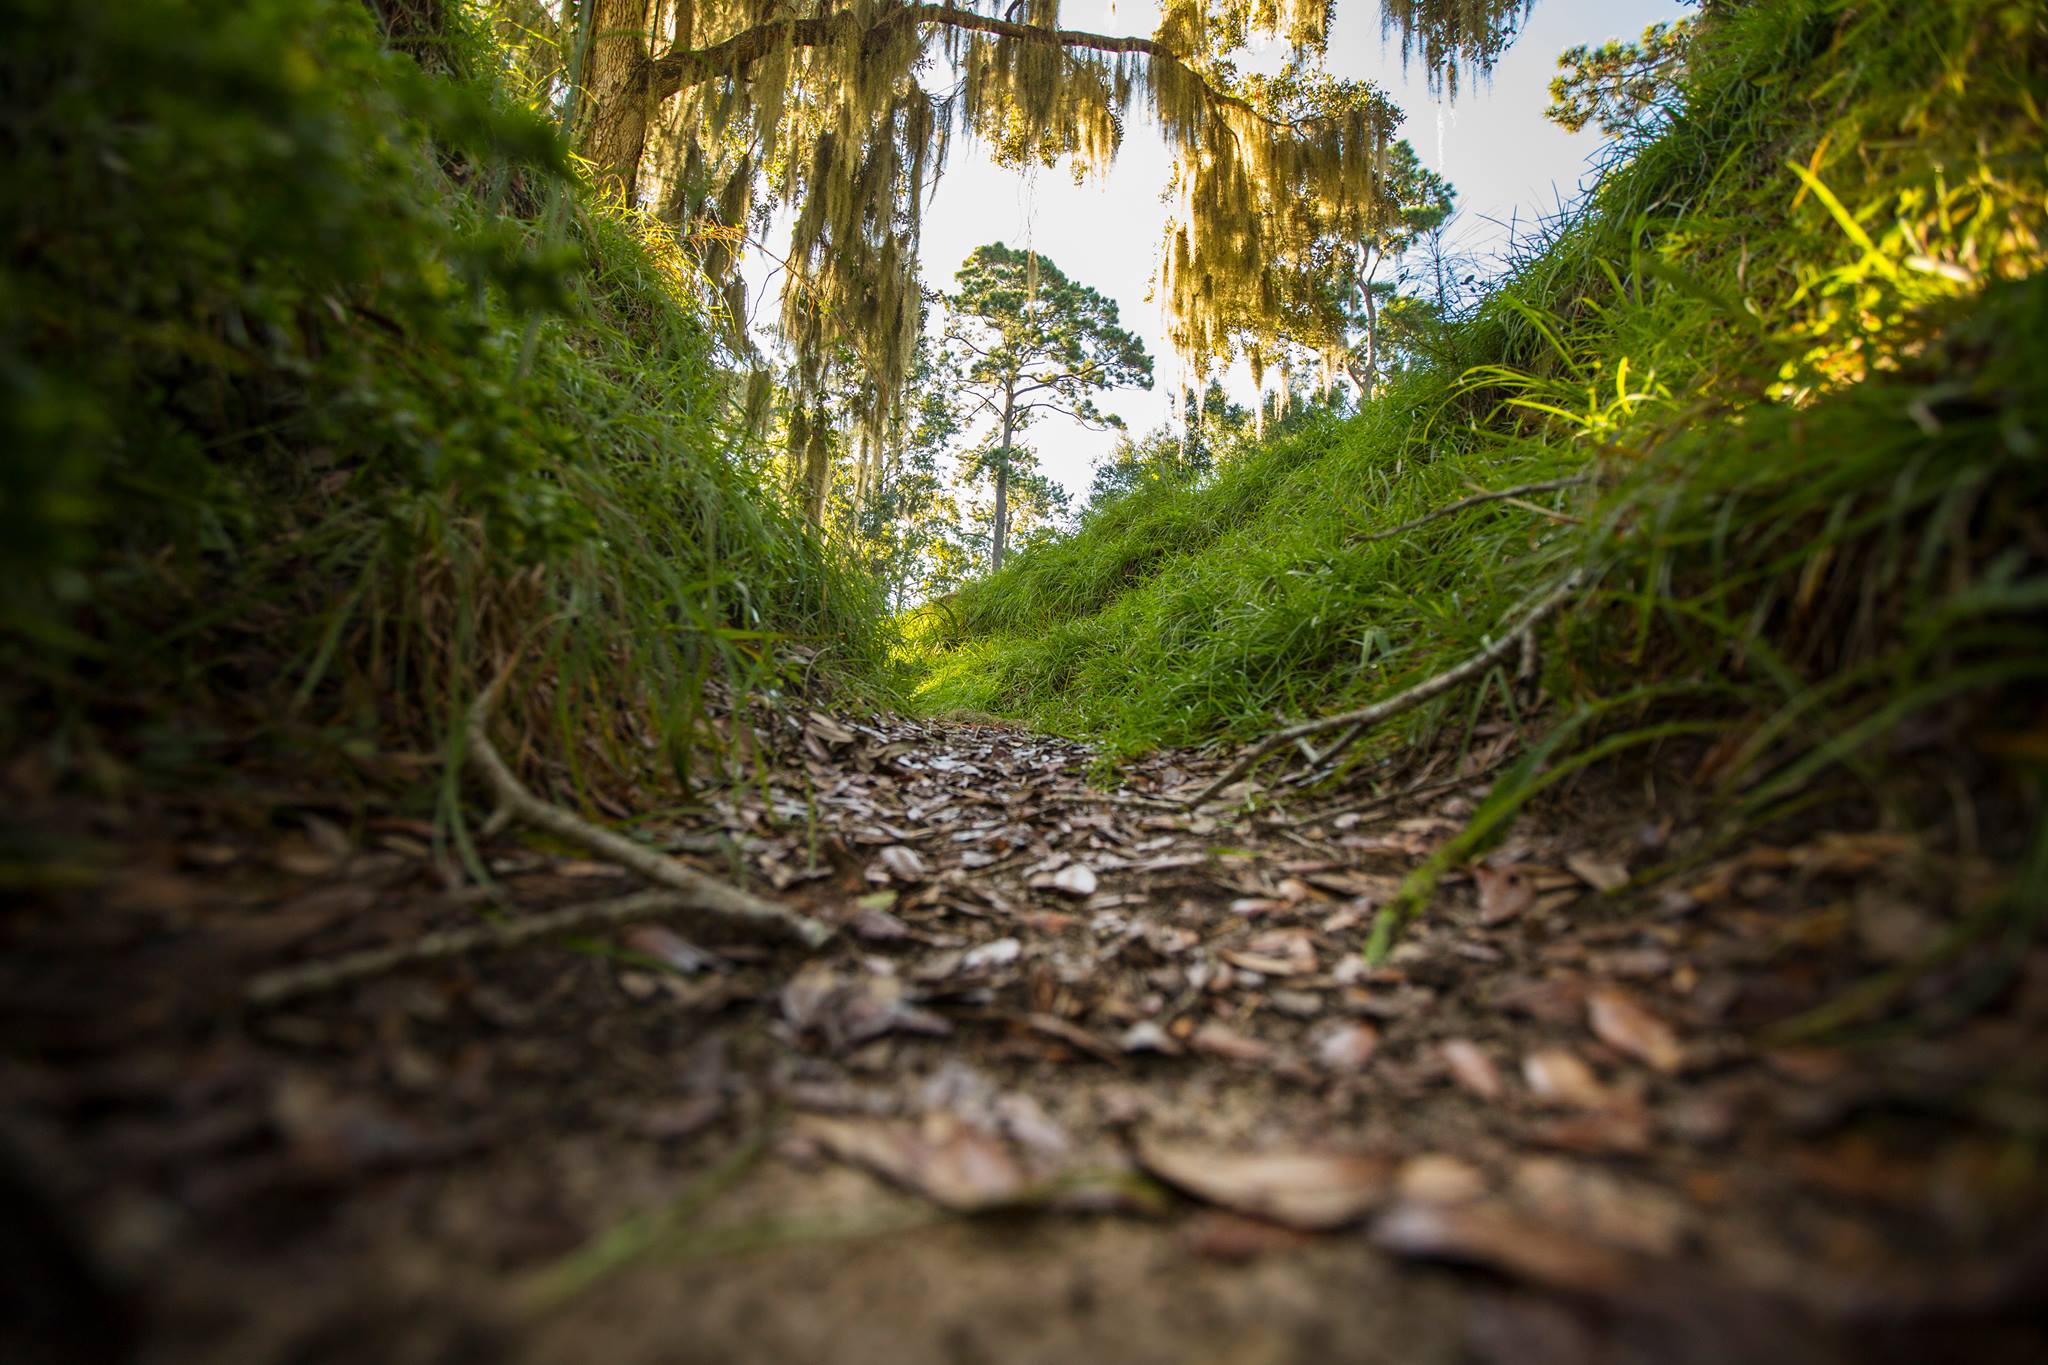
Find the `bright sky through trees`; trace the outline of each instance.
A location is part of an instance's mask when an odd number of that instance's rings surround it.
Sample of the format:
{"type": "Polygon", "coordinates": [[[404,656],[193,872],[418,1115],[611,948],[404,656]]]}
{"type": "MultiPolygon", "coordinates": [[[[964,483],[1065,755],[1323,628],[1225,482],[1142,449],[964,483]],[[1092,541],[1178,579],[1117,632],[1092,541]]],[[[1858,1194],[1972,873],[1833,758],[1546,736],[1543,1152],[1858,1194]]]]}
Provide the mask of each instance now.
{"type": "MultiPolygon", "coordinates": [[[[1427,94],[1419,68],[1404,79],[1397,46],[1382,50],[1377,4],[1338,4],[1329,65],[1336,74],[1371,78],[1409,114],[1401,130],[1426,166],[1448,177],[1458,192],[1457,240],[1464,249],[1490,255],[1506,242],[1508,222],[1517,215],[1524,226],[1573,197],[1600,138],[1594,133],[1570,135],[1542,118],[1558,54],[1571,44],[1637,36],[1646,25],[1686,17],[1694,8],[1671,0],[1539,0],[1526,30],[1499,62],[1492,82],[1462,89],[1454,106],[1445,106],[1427,94]]],[[[950,290],[954,272],[974,247],[997,240],[1020,248],[1028,242],[1077,280],[1118,301],[1124,324],[1139,334],[1158,361],[1159,381],[1151,392],[1132,390],[1105,395],[1101,406],[1122,416],[1135,433],[1167,419],[1173,409],[1176,367],[1159,307],[1146,299],[1167,209],[1161,197],[1170,160],[1154,130],[1135,121],[1108,176],[1075,186],[1064,168],[1026,175],[993,166],[981,148],[964,140],[955,146],[925,219],[921,256],[928,285],[950,290]]],[[[1079,498],[1086,493],[1092,464],[1115,436],[1050,421],[1033,436],[1045,470],[1079,498]]],[[[1064,26],[1109,32],[1150,33],[1158,21],[1150,0],[1068,0],[1061,9],[1064,26]]],[[[1241,363],[1231,377],[1232,396],[1248,401],[1251,383],[1241,363]]]]}

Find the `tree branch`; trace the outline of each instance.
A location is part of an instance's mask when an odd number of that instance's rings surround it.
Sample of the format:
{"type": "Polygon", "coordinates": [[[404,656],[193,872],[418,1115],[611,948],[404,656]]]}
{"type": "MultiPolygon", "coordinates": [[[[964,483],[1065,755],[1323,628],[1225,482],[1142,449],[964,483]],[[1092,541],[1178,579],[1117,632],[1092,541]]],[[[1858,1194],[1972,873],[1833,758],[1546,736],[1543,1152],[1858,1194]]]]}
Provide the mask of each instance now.
{"type": "MultiPolygon", "coordinates": [[[[1082,49],[1105,54],[1134,53],[1181,68],[1197,78],[1215,102],[1240,109],[1270,125],[1283,128],[1294,126],[1263,112],[1240,97],[1218,89],[1182,57],[1152,38],[1039,27],[980,14],[950,3],[910,4],[884,15],[860,32],[863,51],[870,51],[905,25],[933,24],[1045,46],[1082,49]]],[[[665,99],[686,88],[721,75],[733,75],[762,60],[782,45],[811,48],[828,45],[857,26],[856,12],[849,10],[827,16],[781,21],[752,27],[708,47],[691,49],[673,48],[651,62],[646,89],[657,99],[665,99]]]]}
{"type": "Polygon", "coordinates": [[[1367,728],[1404,713],[1486,671],[1519,646],[1523,637],[1575,594],[1586,575],[1575,568],[1513,623],[1501,623],[1495,640],[1460,663],[1383,700],[1355,710],[1306,721],[1278,730],[1244,752],[1228,769],[1185,803],[1188,809],[1198,808],[1242,777],[1273,751],[1306,737],[1349,726],[1361,733],[1367,728]]]}
{"type": "Polygon", "coordinates": [[[1520,495],[1557,490],[1586,483],[1591,475],[1580,474],[1572,476],[1480,493],[1451,503],[1409,521],[1379,531],[1346,537],[1349,544],[1363,544],[1393,537],[1474,506],[1495,501],[1506,500],[1553,517],[1560,515],[1550,510],[1519,502],[1520,495]]]}

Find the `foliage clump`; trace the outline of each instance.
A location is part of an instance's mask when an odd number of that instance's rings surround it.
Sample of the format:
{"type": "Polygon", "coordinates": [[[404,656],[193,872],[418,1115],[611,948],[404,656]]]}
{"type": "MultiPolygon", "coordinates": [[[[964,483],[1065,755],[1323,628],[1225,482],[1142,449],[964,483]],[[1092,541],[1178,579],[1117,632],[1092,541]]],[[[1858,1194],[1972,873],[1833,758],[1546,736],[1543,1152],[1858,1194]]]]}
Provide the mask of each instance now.
{"type": "Polygon", "coordinates": [[[0,549],[11,585],[0,622],[10,743],[40,732],[76,760],[138,696],[216,720],[119,759],[187,758],[249,728],[354,755],[434,744],[487,673],[524,644],[531,671],[521,706],[541,744],[571,775],[687,762],[709,678],[770,677],[776,637],[831,633],[854,660],[873,636],[867,589],[774,507],[738,437],[692,260],[635,216],[594,206],[578,186],[560,129],[506,93],[498,49],[453,6],[364,5],[357,0],[136,0],[120,7],[23,0],[0,58],[6,176],[0,213],[12,249],[0,271],[0,549]]]}

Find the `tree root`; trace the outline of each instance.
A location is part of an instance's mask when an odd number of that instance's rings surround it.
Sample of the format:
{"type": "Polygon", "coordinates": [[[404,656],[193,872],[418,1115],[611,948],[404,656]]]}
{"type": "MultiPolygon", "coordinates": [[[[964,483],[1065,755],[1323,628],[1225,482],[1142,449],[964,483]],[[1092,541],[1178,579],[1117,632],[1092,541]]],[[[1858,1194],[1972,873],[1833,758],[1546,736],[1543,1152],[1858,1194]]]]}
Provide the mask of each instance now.
{"type": "Polygon", "coordinates": [[[400,945],[357,952],[269,972],[254,978],[245,988],[244,999],[251,1006],[270,1007],[376,977],[407,966],[452,959],[487,950],[501,950],[559,934],[604,928],[692,909],[693,901],[681,892],[656,888],[615,899],[579,904],[502,923],[429,933],[400,945]]]}
{"type": "Polygon", "coordinates": [[[615,899],[575,905],[506,922],[427,934],[404,944],[349,954],[266,973],[249,982],[243,997],[251,1006],[268,1007],[377,976],[406,966],[517,946],[544,937],[692,911],[714,915],[758,930],[765,929],[815,950],[834,935],[830,926],[707,875],[538,798],[520,783],[489,740],[486,724],[510,669],[481,692],[467,717],[466,738],[469,757],[489,785],[498,804],[486,827],[495,830],[521,819],[660,885],[654,889],[615,899]]]}
{"type": "Polygon", "coordinates": [[[469,756],[497,797],[500,809],[683,896],[679,907],[705,912],[759,929],[763,927],[815,950],[835,932],[830,926],[690,868],[677,861],[534,796],[518,780],[489,740],[487,722],[500,690],[510,673],[508,668],[481,693],[469,712],[466,735],[469,756]]]}
{"type": "Polygon", "coordinates": [[[1313,758],[1317,766],[1327,765],[1337,752],[1362,738],[1374,726],[1413,709],[1493,667],[1532,637],[1533,628],[1569,600],[1584,580],[1584,570],[1573,570],[1512,622],[1503,626],[1492,643],[1454,666],[1395,695],[1362,708],[1301,722],[1273,733],[1244,752],[1226,771],[1186,802],[1189,809],[1203,805],[1244,776],[1275,751],[1321,733],[1346,728],[1343,739],[1313,758]]]}

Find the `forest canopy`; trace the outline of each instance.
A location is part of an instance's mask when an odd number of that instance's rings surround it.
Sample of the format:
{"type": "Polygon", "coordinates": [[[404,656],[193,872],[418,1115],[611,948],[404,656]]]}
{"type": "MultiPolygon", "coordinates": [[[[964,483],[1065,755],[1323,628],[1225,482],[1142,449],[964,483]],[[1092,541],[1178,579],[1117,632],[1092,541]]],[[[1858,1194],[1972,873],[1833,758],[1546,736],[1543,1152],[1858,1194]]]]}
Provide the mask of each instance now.
{"type": "MultiPolygon", "coordinates": [[[[880,438],[912,370],[922,312],[916,268],[922,205],[955,136],[973,133],[1009,164],[1071,162],[1078,172],[1103,170],[1115,159],[1135,107],[1142,107],[1172,150],[1174,208],[1162,243],[1158,283],[1173,344],[1196,375],[1240,353],[1259,371],[1292,341],[1319,353],[1327,373],[1340,364],[1341,303],[1302,282],[1328,264],[1329,244],[1381,233],[1403,210],[1389,179],[1388,143],[1402,115],[1376,86],[1331,76],[1324,63],[1333,11],[1326,0],[1170,0],[1149,37],[1064,29],[1057,0],[959,5],[867,0],[848,6],[763,0],[569,0],[553,28],[530,12],[529,30],[554,33],[557,56],[532,74],[573,111],[578,147],[598,180],[629,202],[647,205],[705,246],[710,271],[725,280],[730,315],[745,317],[736,263],[778,208],[792,215],[780,320],[801,395],[822,393],[839,369],[858,367],[869,440],[880,438]],[[1260,42],[1277,42],[1286,56],[1278,71],[1259,75],[1240,65],[1260,42]]],[[[1388,35],[1447,92],[1489,68],[1527,13],[1529,0],[1385,0],[1380,13],[1388,35]]]]}

